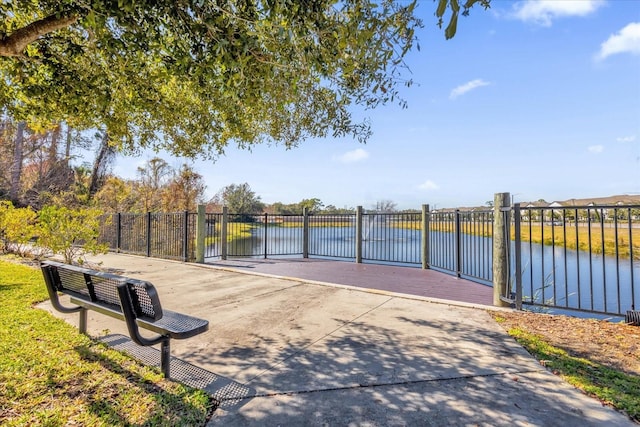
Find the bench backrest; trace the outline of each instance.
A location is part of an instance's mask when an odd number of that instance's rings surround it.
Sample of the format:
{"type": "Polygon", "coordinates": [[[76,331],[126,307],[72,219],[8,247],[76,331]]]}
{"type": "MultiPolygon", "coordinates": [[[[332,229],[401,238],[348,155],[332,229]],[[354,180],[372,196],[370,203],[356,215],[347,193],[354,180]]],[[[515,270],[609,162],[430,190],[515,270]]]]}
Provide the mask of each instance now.
{"type": "Polygon", "coordinates": [[[48,286],[50,286],[56,291],[70,295],[80,299],[107,306],[118,311],[122,311],[121,302],[118,292],[118,286],[125,285],[129,295],[133,312],[137,318],[145,318],[151,320],[159,320],[163,315],[162,309],[157,292],[152,284],[148,282],[103,272],[51,261],[45,261],[41,265],[48,286]]]}

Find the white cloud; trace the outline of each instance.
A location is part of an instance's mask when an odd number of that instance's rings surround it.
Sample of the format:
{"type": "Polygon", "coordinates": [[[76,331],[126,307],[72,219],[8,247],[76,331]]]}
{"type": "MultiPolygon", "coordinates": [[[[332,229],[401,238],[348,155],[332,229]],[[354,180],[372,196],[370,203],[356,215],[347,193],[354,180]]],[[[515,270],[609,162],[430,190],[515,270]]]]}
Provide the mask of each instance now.
{"type": "Polygon", "coordinates": [[[640,22],[635,22],[627,25],[617,33],[612,35],[604,42],[600,45],[600,50],[596,56],[596,59],[602,60],[611,55],[622,53],[627,53],[640,55],[640,22]]]}
{"type": "Polygon", "coordinates": [[[585,16],[594,12],[605,3],[603,0],[569,0],[565,1],[555,0],[526,0],[515,4],[513,16],[525,22],[532,22],[544,26],[551,26],[553,20],[559,18],[571,16],[585,16]]]}
{"type": "Polygon", "coordinates": [[[334,160],[344,163],[353,163],[365,160],[369,157],[369,153],[363,149],[359,148],[358,149],[347,152],[339,156],[334,157],[334,160]]]}
{"type": "Polygon", "coordinates": [[[470,91],[479,87],[490,85],[491,83],[485,81],[481,79],[475,79],[457,87],[452,90],[450,94],[450,99],[454,99],[470,91]]]}
{"type": "Polygon", "coordinates": [[[617,141],[620,142],[626,143],[627,142],[633,142],[636,138],[636,136],[634,135],[629,135],[631,136],[619,137],[618,136],[617,141]]]}
{"type": "Polygon", "coordinates": [[[419,189],[429,191],[437,190],[440,188],[439,187],[436,183],[431,180],[428,180],[418,186],[419,189]]]}
{"type": "Polygon", "coordinates": [[[604,147],[601,145],[594,145],[588,147],[588,151],[592,153],[600,153],[604,151],[604,147]]]}

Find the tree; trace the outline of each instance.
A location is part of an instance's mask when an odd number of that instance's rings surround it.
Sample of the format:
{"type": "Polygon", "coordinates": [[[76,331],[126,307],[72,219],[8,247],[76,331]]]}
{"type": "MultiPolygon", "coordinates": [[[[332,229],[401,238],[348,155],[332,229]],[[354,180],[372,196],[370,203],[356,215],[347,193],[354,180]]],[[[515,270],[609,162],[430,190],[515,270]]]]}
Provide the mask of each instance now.
{"type": "Polygon", "coordinates": [[[239,214],[256,214],[262,212],[264,205],[261,201],[260,197],[254,193],[247,182],[242,184],[232,184],[223,188],[221,191],[221,198],[226,206],[227,206],[230,213],[239,214]]]}
{"type": "Polygon", "coordinates": [[[376,202],[374,209],[377,212],[386,213],[395,212],[396,210],[396,203],[390,200],[380,200],[376,202]]]}
{"type": "Polygon", "coordinates": [[[163,209],[169,212],[184,211],[188,211],[192,212],[196,211],[197,205],[202,202],[203,197],[206,187],[202,176],[196,172],[188,165],[184,164],[170,182],[168,183],[163,192],[163,209]]]}
{"type": "MultiPolygon", "coordinates": [[[[230,0],[213,2],[160,0],[130,0],[112,1],[90,0],[19,0],[0,4],[0,96],[0,109],[7,109],[17,121],[66,122],[74,128],[101,128],[108,134],[111,143],[128,152],[147,147],[166,150],[178,156],[216,158],[230,142],[244,148],[257,143],[273,141],[290,148],[309,137],[348,136],[366,140],[371,131],[366,121],[354,123],[348,106],[354,103],[370,108],[389,102],[401,102],[399,88],[412,82],[404,78],[404,56],[416,45],[414,30],[423,24],[414,14],[416,1],[318,0],[230,0]]],[[[475,3],[488,7],[490,0],[467,0],[461,7],[458,0],[438,0],[436,14],[440,26],[449,14],[445,35],[448,39],[455,34],[459,13],[466,14],[475,3]]]]}
{"type": "Polygon", "coordinates": [[[130,182],[127,182],[116,176],[110,176],[105,179],[104,184],[94,197],[94,203],[107,213],[117,213],[129,211],[133,203],[132,197],[133,187],[130,182]]]}
{"type": "Polygon", "coordinates": [[[356,209],[352,207],[348,207],[338,208],[336,206],[332,205],[328,205],[323,209],[322,213],[325,214],[341,215],[346,214],[353,214],[357,210],[356,209]]]}
{"type": "Polygon", "coordinates": [[[302,213],[302,211],[306,208],[308,213],[318,213],[324,206],[320,199],[316,198],[309,199],[304,199],[298,203],[298,213],[302,213]]]}
{"type": "Polygon", "coordinates": [[[72,173],[66,166],[60,163],[57,154],[59,130],[59,126],[53,126],[50,131],[37,131],[28,127],[25,121],[15,122],[12,118],[5,116],[0,124],[0,178],[0,193],[17,205],[22,206],[27,205],[37,208],[42,207],[42,201],[51,194],[68,188],[72,182],[72,173]]]}
{"type": "Polygon", "coordinates": [[[137,182],[137,193],[141,212],[148,212],[157,210],[161,208],[161,194],[160,190],[165,186],[174,172],[173,168],[164,160],[158,156],[148,160],[144,166],[138,167],[137,171],[139,178],[137,182]]]}
{"type": "Polygon", "coordinates": [[[18,198],[20,187],[20,181],[23,163],[23,152],[24,136],[26,123],[22,121],[17,124],[17,129],[14,148],[13,161],[11,167],[11,176],[9,196],[11,201],[14,203],[18,203],[18,198]]]}
{"type": "Polygon", "coordinates": [[[306,208],[308,213],[318,213],[323,209],[324,205],[320,199],[316,198],[312,198],[310,199],[304,199],[297,203],[289,204],[284,204],[280,202],[273,203],[269,208],[273,211],[274,214],[285,215],[301,215],[306,208]]]}

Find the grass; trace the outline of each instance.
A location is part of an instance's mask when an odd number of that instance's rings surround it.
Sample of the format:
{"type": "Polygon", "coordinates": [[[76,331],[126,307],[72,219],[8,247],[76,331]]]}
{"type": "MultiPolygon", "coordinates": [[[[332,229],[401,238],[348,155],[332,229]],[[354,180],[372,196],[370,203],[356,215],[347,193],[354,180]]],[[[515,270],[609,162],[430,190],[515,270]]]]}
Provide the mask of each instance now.
{"type": "Polygon", "coordinates": [[[78,333],[76,328],[42,310],[32,307],[36,303],[45,300],[47,296],[41,273],[36,268],[0,260],[0,363],[0,423],[4,426],[59,426],[72,425],[117,426],[131,425],[148,426],[191,426],[204,425],[213,408],[211,398],[204,392],[164,379],[158,369],[142,365],[125,355],[78,333]]]}
{"type": "MultiPolygon", "coordinates": [[[[251,223],[228,223],[227,226],[227,242],[235,241],[236,240],[246,239],[251,237],[251,230],[256,226],[251,223]]],[[[213,236],[208,236],[205,240],[205,246],[217,243],[220,241],[220,230],[221,226],[217,223],[215,227],[215,232],[213,236]]]]}
{"type": "MultiPolygon", "coordinates": [[[[628,229],[618,229],[616,234],[616,230],[613,226],[601,228],[599,224],[592,224],[590,235],[588,227],[582,225],[578,227],[572,224],[566,224],[566,236],[563,230],[562,226],[532,225],[523,224],[521,228],[521,241],[539,244],[552,245],[561,248],[565,247],[570,250],[590,251],[595,254],[603,254],[628,259],[631,255],[631,248],[628,229]]],[[[492,227],[487,223],[483,228],[482,224],[462,222],[461,226],[462,232],[467,234],[486,237],[492,237],[492,227]]],[[[633,242],[633,259],[640,259],[640,228],[631,228],[631,238],[633,242]]],[[[432,222],[430,226],[431,231],[450,232],[455,232],[455,222],[432,222]]],[[[420,230],[423,225],[420,221],[399,222],[395,227],[416,230],[420,230]]],[[[511,239],[515,240],[515,228],[511,226],[511,239]]]]}
{"type": "MultiPolygon", "coordinates": [[[[579,357],[573,356],[566,351],[550,344],[540,336],[516,327],[508,330],[509,334],[515,338],[523,347],[546,367],[569,383],[591,396],[627,414],[636,421],[640,421],[640,377],[622,372],[616,369],[579,357]]],[[[496,316],[496,321],[500,322],[500,317],[496,316]]]]}
{"type": "MultiPolygon", "coordinates": [[[[615,256],[617,246],[617,255],[621,258],[630,258],[631,248],[629,241],[629,229],[619,229],[616,237],[616,228],[592,226],[590,235],[588,227],[583,226],[567,225],[565,234],[561,226],[535,226],[523,226],[521,232],[522,241],[528,241],[561,247],[565,246],[569,249],[586,251],[590,249],[592,253],[615,256]]],[[[640,229],[632,228],[633,251],[634,259],[640,259],[640,229]]],[[[515,238],[515,231],[511,229],[512,239],[515,238]]]]}

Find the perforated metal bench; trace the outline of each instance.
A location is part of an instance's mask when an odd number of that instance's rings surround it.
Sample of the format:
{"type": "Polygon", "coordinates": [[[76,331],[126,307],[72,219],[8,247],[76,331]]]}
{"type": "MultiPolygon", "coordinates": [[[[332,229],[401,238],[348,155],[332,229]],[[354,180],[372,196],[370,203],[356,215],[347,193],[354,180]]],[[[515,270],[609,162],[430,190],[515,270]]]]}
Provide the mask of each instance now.
{"type": "Polygon", "coordinates": [[[51,261],[41,262],[41,267],[52,306],[62,313],[79,313],[79,329],[81,333],[87,333],[87,311],[92,310],[125,322],[131,339],[137,344],[143,346],[161,345],[161,369],[165,377],[170,378],[170,340],[190,338],[208,330],[209,321],[184,314],[162,309],[155,287],[149,282],[51,261]],[[59,293],[70,295],[70,302],[76,306],[64,306],[59,299],[59,293]],[[149,338],[141,335],[139,328],[147,329],[159,335],[149,338]]]}

